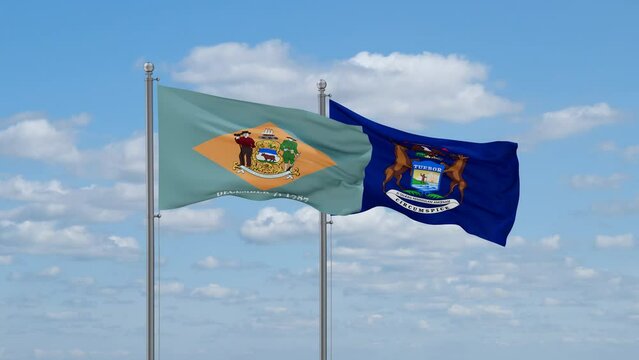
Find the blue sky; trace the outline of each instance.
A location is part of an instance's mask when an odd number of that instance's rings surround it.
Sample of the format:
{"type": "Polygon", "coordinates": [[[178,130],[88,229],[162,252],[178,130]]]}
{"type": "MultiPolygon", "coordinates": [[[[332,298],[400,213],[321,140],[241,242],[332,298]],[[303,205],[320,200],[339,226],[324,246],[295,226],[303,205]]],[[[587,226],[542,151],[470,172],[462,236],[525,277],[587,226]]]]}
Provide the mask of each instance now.
{"type": "MultiPolygon", "coordinates": [[[[143,61],[152,60],[162,84],[252,101],[316,110],[316,80],[324,77],[335,100],[379,122],[429,136],[476,141],[518,140],[522,188],[518,217],[506,249],[466,234],[454,226],[426,226],[382,209],[335,219],[332,228],[333,260],[333,357],[466,359],[471,357],[507,359],[631,357],[639,352],[638,179],[639,158],[637,88],[637,3],[628,1],[490,2],[457,1],[335,2],[286,1],[92,2],[68,1],[60,3],[23,1],[3,4],[0,13],[0,66],[3,70],[0,91],[0,359],[142,359],[145,347],[144,108],[143,61]]],[[[318,239],[315,210],[287,201],[252,202],[233,198],[223,198],[163,214],[160,226],[161,358],[314,359],[318,353],[318,239]]]]}

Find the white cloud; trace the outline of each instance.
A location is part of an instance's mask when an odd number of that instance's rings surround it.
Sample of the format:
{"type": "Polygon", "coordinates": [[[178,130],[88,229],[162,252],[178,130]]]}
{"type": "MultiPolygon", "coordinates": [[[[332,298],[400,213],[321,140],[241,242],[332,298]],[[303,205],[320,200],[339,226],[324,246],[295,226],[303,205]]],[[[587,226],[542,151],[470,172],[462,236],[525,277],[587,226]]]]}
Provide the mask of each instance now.
{"type": "Polygon", "coordinates": [[[592,211],[603,214],[608,215],[621,216],[625,216],[632,215],[639,212],[639,196],[628,196],[623,198],[623,200],[609,200],[605,202],[592,205],[592,211]]]}
{"type": "MultiPolygon", "coordinates": [[[[465,233],[460,227],[453,225],[428,225],[417,222],[397,212],[381,208],[375,208],[362,213],[346,216],[337,216],[333,217],[334,236],[342,238],[342,244],[346,245],[355,244],[364,245],[368,248],[407,249],[414,249],[412,253],[428,250],[456,250],[473,247],[489,246],[486,241],[465,233]]],[[[395,252],[395,256],[401,254],[395,252]]]]}
{"type": "Polygon", "coordinates": [[[202,287],[195,288],[191,293],[193,296],[205,298],[222,299],[234,296],[239,293],[237,290],[226,288],[214,283],[211,283],[206,286],[202,287]]]}
{"type": "Polygon", "coordinates": [[[81,157],[80,153],[74,144],[72,131],[67,131],[55,126],[47,119],[38,117],[36,118],[26,118],[0,131],[0,155],[18,157],[49,162],[67,164],[76,163],[81,157]]]}
{"type": "Polygon", "coordinates": [[[131,181],[138,181],[143,180],[146,172],[146,140],[144,135],[139,135],[120,141],[110,143],[99,149],[94,149],[88,150],[83,153],[82,166],[79,171],[80,174],[89,176],[98,174],[111,179],[117,179],[131,181]]]}
{"type": "Polygon", "coordinates": [[[115,244],[117,248],[128,249],[138,249],[139,247],[136,239],[132,237],[123,237],[111,235],[107,239],[115,244]]]}
{"type": "Polygon", "coordinates": [[[90,286],[94,284],[95,284],[95,279],[92,277],[87,277],[77,277],[72,279],[71,282],[73,285],[80,286],[90,286]]]}
{"type": "Polygon", "coordinates": [[[63,196],[68,194],[68,190],[63,188],[62,184],[57,180],[52,180],[43,182],[35,181],[27,181],[21,176],[17,176],[9,179],[0,179],[0,197],[14,200],[29,201],[47,201],[55,197],[63,196]]]}
{"type": "Polygon", "coordinates": [[[87,354],[86,352],[80,349],[72,349],[67,353],[73,358],[85,358],[87,354]]]}
{"type": "Polygon", "coordinates": [[[485,274],[473,276],[472,279],[476,281],[476,282],[489,284],[498,283],[503,283],[507,280],[506,274],[501,273],[498,273],[494,274],[485,274]]]}
{"type": "Polygon", "coordinates": [[[266,312],[276,314],[282,314],[287,312],[289,310],[285,307],[279,306],[281,307],[266,307],[265,310],[266,312]]]}
{"type": "Polygon", "coordinates": [[[570,107],[557,111],[544,113],[542,117],[528,133],[524,135],[521,141],[529,144],[543,141],[561,139],[577,134],[586,132],[597,127],[613,123],[617,120],[619,116],[618,111],[612,108],[606,103],[598,103],[593,105],[578,106],[570,107]]]}
{"type": "MultiPolygon", "coordinates": [[[[351,245],[360,245],[370,248],[388,248],[386,255],[397,257],[409,257],[422,254],[425,249],[438,249],[457,250],[462,248],[488,246],[486,241],[477,238],[464,232],[460,227],[453,225],[428,225],[419,223],[397,212],[380,208],[375,208],[362,213],[345,216],[333,216],[333,236],[342,239],[344,245],[336,251],[358,251],[363,257],[367,251],[351,245]],[[377,224],[373,228],[370,224],[377,224]]],[[[272,207],[262,208],[255,218],[245,221],[240,232],[247,239],[252,242],[264,244],[295,240],[318,234],[319,230],[319,213],[315,209],[308,207],[301,208],[293,213],[284,212],[272,207]]]]}
{"type": "Polygon", "coordinates": [[[423,330],[427,330],[430,329],[430,325],[428,321],[422,319],[418,321],[418,327],[423,330]]]}
{"type": "Polygon", "coordinates": [[[80,314],[76,312],[72,311],[64,311],[60,312],[49,312],[45,315],[47,319],[54,320],[59,320],[64,321],[78,319],[80,316],[80,314]]]}
{"type": "Polygon", "coordinates": [[[372,325],[378,322],[384,318],[384,316],[380,314],[372,314],[367,317],[367,323],[370,325],[372,325]]]}
{"type": "Polygon", "coordinates": [[[547,297],[544,300],[544,305],[547,306],[557,306],[561,304],[561,301],[555,298],[547,297]]]}
{"type": "Polygon", "coordinates": [[[336,275],[356,276],[361,275],[368,275],[378,273],[383,269],[379,266],[375,266],[363,265],[357,262],[349,262],[349,263],[333,261],[332,265],[329,265],[332,272],[336,275]]]}
{"type": "Polygon", "coordinates": [[[560,245],[560,236],[556,234],[551,236],[550,236],[540,239],[540,243],[542,247],[543,248],[547,250],[555,250],[559,249],[560,245]]]}
{"type": "Polygon", "coordinates": [[[13,257],[10,255],[0,255],[0,265],[9,265],[13,263],[13,257]]]}
{"type": "Polygon", "coordinates": [[[579,189],[601,188],[606,187],[619,188],[621,184],[629,179],[628,175],[620,173],[614,173],[607,176],[593,175],[573,175],[570,181],[570,185],[574,188],[579,189]]]}
{"type": "Polygon", "coordinates": [[[443,55],[426,52],[415,54],[392,53],[387,55],[365,52],[361,52],[353,57],[336,65],[327,76],[334,80],[334,90],[345,103],[362,113],[385,119],[403,127],[414,128],[419,126],[411,125],[410,121],[419,123],[427,119],[440,119],[463,123],[498,114],[517,112],[521,109],[519,105],[490,93],[482,83],[486,80],[488,71],[484,65],[471,62],[458,55],[443,55]]]}
{"type": "Polygon", "coordinates": [[[78,188],[66,188],[58,180],[42,181],[25,180],[21,175],[5,179],[0,179],[0,198],[15,200],[26,203],[13,209],[0,211],[3,218],[14,220],[25,220],[63,219],[67,221],[76,220],[98,222],[115,222],[123,220],[135,210],[143,208],[145,196],[145,184],[138,184],[117,182],[110,187],[104,187],[92,185],[78,188]]]}
{"type": "Polygon", "coordinates": [[[74,348],[69,350],[49,349],[43,349],[37,348],[33,350],[33,354],[36,359],[70,359],[68,358],[78,359],[91,358],[97,355],[105,355],[110,356],[115,355],[115,353],[111,354],[94,351],[88,351],[82,350],[78,348],[74,348]]]}
{"type": "Polygon", "coordinates": [[[161,223],[161,227],[166,230],[178,232],[194,233],[203,232],[208,232],[220,229],[223,225],[224,209],[193,209],[184,207],[178,209],[162,211],[161,223]]]}
{"type": "Polygon", "coordinates": [[[457,304],[454,304],[448,308],[448,314],[458,317],[471,317],[480,316],[507,317],[512,317],[513,315],[512,310],[504,308],[499,305],[480,305],[469,307],[457,304]]]}
{"type": "Polygon", "coordinates": [[[500,317],[509,317],[513,316],[513,314],[512,310],[501,307],[503,306],[497,305],[481,305],[477,308],[484,314],[500,317]]]}
{"type": "Polygon", "coordinates": [[[196,266],[203,269],[211,269],[220,267],[221,265],[220,261],[216,258],[212,256],[208,256],[203,259],[196,262],[196,266]]]}
{"type": "Polygon", "coordinates": [[[14,252],[33,254],[53,254],[83,257],[110,257],[122,259],[128,259],[137,256],[138,250],[137,242],[133,238],[114,236],[99,236],[91,233],[83,226],[76,225],[60,228],[53,222],[40,222],[32,221],[16,222],[0,220],[0,250],[8,250],[14,252]]]}
{"type": "Polygon", "coordinates": [[[88,115],[84,114],[72,117],[69,121],[53,122],[39,114],[30,113],[19,117],[20,120],[4,129],[0,129],[0,156],[6,156],[23,158],[57,164],[61,164],[79,174],[91,177],[104,177],[112,179],[135,180],[142,180],[146,169],[145,136],[135,136],[125,140],[107,144],[101,148],[91,149],[78,149],[75,140],[76,127],[87,123],[88,115]]]}
{"type": "Polygon", "coordinates": [[[448,313],[451,315],[461,317],[466,317],[474,315],[476,313],[470,308],[462,305],[456,304],[454,304],[448,308],[448,313]]]}
{"type": "Polygon", "coordinates": [[[241,231],[241,235],[248,240],[254,243],[265,244],[298,240],[310,234],[317,232],[319,228],[319,212],[313,208],[307,207],[301,208],[292,214],[278,210],[272,207],[267,207],[260,210],[256,218],[245,221],[242,226],[241,231]]]}
{"type": "Polygon", "coordinates": [[[60,267],[56,266],[52,266],[43,270],[39,273],[40,276],[47,277],[55,277],[61,273],[61,271],[60,267]]]}
{"type": "Polygon", "coordinates": [[[526,244],[526,240],[524,237],[515,235],[513,236],[509,236],[507,242],[507,246],[509,247],[522,246],[526,244]]]}
{"type": "Polygon", "coordinates": [[[597,147],[599,149],[598,150],[606,152],[614,152],[618,150],[618,148],[617,144],[613,141],[606,141],[599,143],[597,147]]]}
{"type": "Polygon", "coordinates": [[[639,144],[633,145],[629,145],[625,147],[620,147],[616,142],[612,141],[606,141],[599,144],[597,148],[602,151],[607,152],[615,153],[616,154],[620,154],[626,161],[633,162],[639,160],[639,144]]]}
{"type": "Polygon", "coordinates": [[[633,234],[628,233],[626,234],[618,235],[614,236],[604,235],[597,235],[596,238],[595,243],[598,248],[614,248],[612,247],[621,248],[630,248],[634,246],[634,239],[633,234]]]}
{"type": "Polygon", "coordinates": [[[401,127],[420,128],[427,122],[435,119],[459,122],[469,122],[480,118],[519,111],[521,106],[490,92],[485,86],[488,76],[487,66],[454,54],[446,55],[426,52],[415,54],[392,53],[387,55],[367,52],[361,52],[350,58],[322,66],[307,66],[291,58],[288,45],[278,40],[271,40],[252,46],[240,43],[226,43],[205,47],[196,47],[181,62],[174,74],[176,80],[195,85],[198,90],[218,95],[278,105],[314,109],[315,82],[324,77],[329,84],[329,89],[341,102],[362,113],[401,127]]]}
{"type": "Polygon", "coordinates": [[[582,266],[577,266],[574,270],[574,274],[576,278],[583,279],[590,279],[596,276],[597,275],[597,271],[593,269],[584,267],[582,266]]]}
{"type": "Polygon", "coordinates": [[[156,290],[157,292],[159,288],[160,295],[178,295],[183,293],[185,289],[185,287],[183,283],[176,281],[172,281],[168,282],[161,282],[158,287],[156,284],[156,290]]]}
{"type": "Polygon", "coordinates": [[[639,145],[633,145],[626,147],[623,151],[624,157],[629,161],[635,161],[639,159],[639,145]]]}

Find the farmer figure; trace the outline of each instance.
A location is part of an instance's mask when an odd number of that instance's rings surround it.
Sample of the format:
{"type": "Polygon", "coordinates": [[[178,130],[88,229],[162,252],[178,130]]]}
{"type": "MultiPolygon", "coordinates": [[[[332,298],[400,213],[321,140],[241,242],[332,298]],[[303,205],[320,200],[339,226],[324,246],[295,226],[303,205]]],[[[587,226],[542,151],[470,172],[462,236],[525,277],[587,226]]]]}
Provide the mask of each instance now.
{"type": "Polygon", "coordinates": [[[287,137],[280,145],[280,151],[282,151],[283,162],[285,167],[284,171],[288,171],[292,168],[296,158],[300,155],[297,149],[297,143],[295,139],[291,137],[287,137]]]}
{"type": "Polygon", "coordinates": [[[240,133],[234,134],[235,138],[235,142],[240,145],[240,151],[239,155],[240,165],[243,166],[251,167],[251,163],[252,149],[255,148],[255,143],[253,139],[249,136],[250,132],[245,130],[240,133]]]}

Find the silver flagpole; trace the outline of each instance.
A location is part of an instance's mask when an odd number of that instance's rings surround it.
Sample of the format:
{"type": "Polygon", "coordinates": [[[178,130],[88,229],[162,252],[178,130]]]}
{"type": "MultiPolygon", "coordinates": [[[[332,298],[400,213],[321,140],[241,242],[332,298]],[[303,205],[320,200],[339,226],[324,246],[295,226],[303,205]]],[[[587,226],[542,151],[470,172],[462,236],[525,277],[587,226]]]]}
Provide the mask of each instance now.
{"type": "Polygon", "coordinates": [[[148,62],[144,64],[146,88],[146,153],[147,161],[146,176],[147,198],[147,302],[147,360],[154,360],[155,341],[154,343],[155,329],[154,319],[155,313],[154,272],[154,176],[153,155],[154,151],[153,146],[153,82],[154,80],[152,76],[154,68],[152,63],[148,62]]]}
{"type": "MultiPolygon", "coordinates": [[[[322,212],[320,215],[320,360],[327,360],[327,226],[328,222],[326,213],[322,212]]],[[[325,80],[320,79],[317,85],[319,93],[319,114],[326,117],[326,96],[325,91],[327,84],[325,80]]]]}

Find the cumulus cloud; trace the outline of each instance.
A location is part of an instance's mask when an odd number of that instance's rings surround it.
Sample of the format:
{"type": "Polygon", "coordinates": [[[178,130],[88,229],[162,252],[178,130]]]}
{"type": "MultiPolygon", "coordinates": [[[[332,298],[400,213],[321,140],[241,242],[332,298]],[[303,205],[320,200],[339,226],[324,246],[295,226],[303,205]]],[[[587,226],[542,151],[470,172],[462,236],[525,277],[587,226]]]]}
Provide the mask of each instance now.
{"type": "Polygon", "coordinates": [[[367,316],[367,323],[370,325],[372,325],[382,320],[383,320],[384,316],[380,314],[371,314],[367,316]]]}
{"type": "Polygon", "coordinates": [[[471,278],[476,282],[489,284],[494,283],[502,283],[506,282],[507,278],[506,274],[500,273],[497,273],[493,274],[487,274],[475,275],[471,278]]]}
{"type": "Polygon", "coordinates": [[[178,209],[162,211],[161,224],[162,228],[170,231],[191,233],[208,232],[220,229],[223,225],[224,209],[202,209],[180,208],[178,209]]]}
{"type": "Polygon", "coordinates": [[[49,312],[45,315],[47,319],[54,320],[59,320],[64,321],[77,319],[81,316],[78,312],[72,311],[62,311],[60,312],[49,312]]]}
{"type": "Polygon", "coordinates": [[[623,182],[627,181],[630,177],[628,175],[620,173],[613,173],[607,176],[595,175],[575,175],[571,177],[570,184],[572,188],[579,189],[587,189],[607,187],[619,188],[623,182]]]}
{"type": "Polygon", "coordinates": [[[338,262],[334,261],[330,264],[330,268],[333,274],[340,276],[340,275],[345,276],[372,275],[370,274],[379,273],[383,268],[379,266],[369,265],[364,265],[360,263],[356,262],[338,262]]]}
{"type": "Polygon", "coordinates": [[[67,221],[76,220],[98,222],[114,222],[123,220],[135,210],[143,208],[145,196],[145,184],[123,183],[119,182],[109,187],[105,187],[93,185],[77,188],[66,188],[58,180],[40,181],[25,180],[22,176],[16,176],[4,179],[0,178],[0,198],[15,200],[26,204],[9,210],[0,210],[0,214],[3,218],[18,221],[27,219],[33,220],[63,219],[67,221]]]}
{"type": "Polygon", "coordinates": [[[71,284],[81,287],[86,287],[91,286],[95,284],[95,278],[88,276],[84,276],[86,277],[76,277],[72,279],[71,280],[71,284]]]}
{"type": "Polygon", "coordinates": [[[40,276],[45,277],[54,277],[58,276],[61,272],[61,271],[60,267],[56,266],[53,266],[42,270],[39,274],[40,276]]]}
{"type": "Polygon", "coordinates": [[[217,268],[221,266],[221,262],[216,258],[212,256],[208,256],[196,262],[195,266],[204,269],[212,269],[217,268]]]}
{"type": "Polygon", "coordinates": [[[582,266],[578,266],[574,268],[574,275],[576,278],[583,279],[590,279],[596,276],[597,275],[597,271],[591,268],[587,268],[582,266]]]}
{"type": "Polygon", "coordinates": [[[13,256],[9,255],[0,255],[0,265],[9,265],[13,263],[13,256]]]}
{"type": "Polygon", "coordinates": [[[62,184],[57,180],[41,181],[27,181],[21,176],[17,176],[7,179],[0,179],[0,198],[25,201],[48,201],[55,197],[68,194],[68,190],[63,188],[62,184]]]}
{"type": "Polygon", "coordinates": [[[545,237],[540,240],[541,247],[547,250],[555,250],[559,249],[560,245],[560,236],[556,234],[551,236],[545,237]]]}
{"type": "Polygon", "coordinates": [[[93,234],[84,227],[76,225],[65,227],[57,227],[55,222],[38,222],[34,221],[14,222],[0,219],[0,251],[8,251],[17,253],[38,254],[50,254],[65,255],[77,257],[105,257],[123,259],[128,259],[136,257],[138,253],[138,245],[136,240],[130,237],[110,236],[104,236],[93,234]]]}
{"type": "Polygon", "coordinates": [[[137,135],[127,139],[107,144],[103,147],[98,149],[91,149],[87,150],[82,153],[83,157],[80,165],[76,167],[77,171],[82,175],[89,176],[98,174],[109,179],[116,179],[130,181],[140,181],[144,179],[146,168],[146,140],[144,135],[137,135]]]}
{"type": "Polygon", "coordinates": [[[74,116],[70,120],[54,122],[39,114],[29,113],[19,117],[18,121],[0,130],[0,156],[23,158],[61,165],[81,175],[92,177],[105,177],[111,179],[130,180],[142,180],[145,172],[145,136],[137,136],[105,145],[101,148],[91,149],[79,149],[76,144],[75,136],[78,126],[84,125],[87,121],[88,115],[74,116]]]}
{"type": "Polygon", "coordinates": [[[623,234],[614,236],[606,235],[597,235],[596,238],[595,243],[598,248],[630,248],[634,246],[634,237],[632,233],[623,234]]]}
{"type": "MultiPolygon", "coordinates": [[[[418,223],[396,212],[380,208],[375,208],[362,213],[346,216],[333,216],[333,235],[341,239],[343,245],[349,245],[337,251],[366,251],[358,248],[362,245],[369,247],[385,247],[391,245],[395,249],[387,255],[398,257],[413,256],[420,253],[425,249],[460,249],[468,247],[476,247],[487,246],[486,242],[466,233],[456,225],[442,225],[434,226],[418,223]],[[369,225],[376,224],[375,228],[369,225]]],[[[247,220],[242,226],[241,235],[251,242],[265,244],[307,238],[318,233],[319,225],[319,213],[315,209],[308,207],[301,208],[293,213],[284,212],[272,207],[268,207],[261,210],[255,218],[247,220]]]]}
{"type": "Polygon", "coordinates": [[[313,208],[307,207],[303,207],[291,214],[291,213],[280,211],[273,207],[267,207],[260,210],[255,218],[245,221],[241,229],[241,235],[246,239],[251,242],[259,244],[265,244],[297,240],[318,231],[319,223],[319,212],[313,208]]]}
{"type": "Polygon", "coordinates": [[[594,204],[592,207],[592,211],[598,213],[607,215],[622,216],[631,216],[639,212],[639,195],[624,197],[624,200],[609,200],[603,203],[594,204]]]}
{"type": "Polygon", "coordinates": [[[166,282],[160,282],[160,284],[155,287],[156,291],[163,295],[178,295],[182,294],[185,290],[185,286],[183,283],[176,281],[170,281],[166,282]]]}
{"type": "Polygon", "coordinates": [[[526,144],[532,144],[544,141],[562,139],[574,135],[586,132],[598,127],[614,123],[619,117],[619,112],[611,107],[606,103],[599,103],[591,105],[569,107],[557,111],[544,113],[541,118],[529,132],[522,136],[521,141],[526,144]]]}
{"type": "Polygon", "coordinates": [[[81,159],[81,154],[74,144],[73,131],[66,131],[55,126],[47,119],[39,117],[25,118],[20,121],[4,129],[0,130],[0,155],[18,157],[55,163],[70,164],[76,163],[81,159]]]}
{"type": "Polygon", "coordinates": [[[282,314],[287,312],[288,310],[288,308],[280,306],[276,306],[278,307],[266,307],[265,310],[266,312],[274,314],[282,314]]]}
{"type": "Polygon", "coordinates": [[[315,109],[313,96],[316,92],[315,82],[323,77],[329,82],[329,89],[341,102],[379,121],[406,128],[421,128],[431,120],[446,120],[456,122],[468,122],[481,118],[520,111],[520,105],[492,93],[485,85],[488,79],[487,66],[455,54],[445,55],[427,52],[412,54],[397,53],[381,54],[363,51],[350,58],[339,60],[323,66],[308,65],[294,59],[287,44],[277,40],[271,40],[252,46],[241,43],[226,43],[210,46],[196,47],[181,61],[173,75],[176,80],[194,85],[198,90],[218,95],[278,105],[315,109]]]}
{"type": "Polygon", "coordinates": [[[513,317],[513,311],[505,308],[499,305],[479,305],[470,307],[457,304],[453,304],[453,305],[449,307],[447,312],[451,315],[457,317],[468,317],[483,316],[506,317],[513,317]]]}
{"type": "Polygon", "coordinates": [[[405,128],[417,128],[425,122],[434,119],[465,123],[481,118],[520,111],[521,106],[494,94],[487,90],[484,84],[488,76],[487,68],[482,64],[470,61],[461,56],[453,54],[445,55],[427,52],[416,54],[404,54],[395,52],[387,55],[367,52],[360,52],[352,58],[339,62],[326,76],[335,80],[334,91],[343,102],[363,113],[381,119],[393,119],[388,121],[405,128]]]}
{"type": "Polygon", "coordinates": [[[426,320],[421,319],[421,320],[418,321],[418,327],[423,330],[427,330],[430,329],[430,323],[426,320]]]}
{"type": "Polygon", "coordinates": [[[632,162],[639,160],[639,144],[624,146],[626,147],[620,146],[615,142],[613,141],[605,141],[600,143],[597,148],[601,151],[613,153],[621,156],[627,161],[632,162]]]}
{"type": "Polygon", "coordinates": [[[333,217],[334,236],[340,237],[343,245],[364,245],[370,248],[395,248],[394,256],[411,255],[421,253],[425,250],[459,250],[465,248],[488,246],[487,242],[464,232],[460,227],[453,225],[440,225],[434,226],[416,222],[397,212],[381,208],[374,208],[363,213],[346,216],[337,216],[333,217]],[[374,228],[370,224],[375,224],[374,228]]]}
{"type": "Polygon", "coordinates": [[[631,161],[635,161],[639,160],[639,145],[632,145],[623,149],[623,154],[626,160],[631,161]]]}
{"type": "Polygon", "coordinates": [[[561,301],[555,298],[550,297],[546,297],[543,302],[544,305],[549,307],[553,306],[557,306],[561,304],[561,301]]]}
{"type": "Polygon", "coordinates": [[[223,299],[238,295],[239,291],[229,288],[224,287],[218,284],[211,283],[205,286],[196,288],[191,292],[192,296],[203,298],[223,299]]]}

